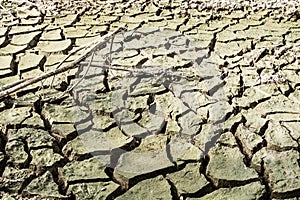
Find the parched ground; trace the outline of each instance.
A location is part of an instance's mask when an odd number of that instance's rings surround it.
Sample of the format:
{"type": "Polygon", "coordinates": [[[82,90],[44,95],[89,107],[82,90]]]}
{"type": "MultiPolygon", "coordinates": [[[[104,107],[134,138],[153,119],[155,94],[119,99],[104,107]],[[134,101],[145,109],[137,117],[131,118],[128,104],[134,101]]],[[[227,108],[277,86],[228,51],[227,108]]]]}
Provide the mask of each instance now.
{"type": "Polygon", "coordinates": [[[6,1],[1,1],[0,17],[0,196],[3,200],[10,196],[19,199],[184,199],[234,199],[238,200],[255,199],[300,199],[300,69],[299,65],[300,43],[300,1],[175,1],[120,0],[98,1],[6,1]]]}

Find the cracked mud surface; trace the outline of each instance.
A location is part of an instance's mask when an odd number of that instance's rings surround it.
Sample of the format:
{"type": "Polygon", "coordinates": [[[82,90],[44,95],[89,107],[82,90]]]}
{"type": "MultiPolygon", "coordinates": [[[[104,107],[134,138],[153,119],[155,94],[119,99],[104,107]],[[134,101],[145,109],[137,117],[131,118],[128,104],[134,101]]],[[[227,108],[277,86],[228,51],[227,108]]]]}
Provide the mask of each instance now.
{"type": "Polygon", "coordinates": [[[115,34],[89,54],[77,67],[23,88],[14,93],[2,97],[0,103],[0,197],[4,199],[9,196],[23,199],[224,199],[300,199],[300,70],[299,66],[300,44],[299,2],[261,1],[250,2],[202,1],[122,1],[115,1],[59,3],[53,0],[46,5],[39,1],[5,1],[1,2],[0,43],[0,95],[15,82],[41,75],[57,68],[62,68],[78,58],[84,52],[80,51],[67,57],[71,53],[85,44],[97,40],[125,24],[127,28],[115,34]]]}

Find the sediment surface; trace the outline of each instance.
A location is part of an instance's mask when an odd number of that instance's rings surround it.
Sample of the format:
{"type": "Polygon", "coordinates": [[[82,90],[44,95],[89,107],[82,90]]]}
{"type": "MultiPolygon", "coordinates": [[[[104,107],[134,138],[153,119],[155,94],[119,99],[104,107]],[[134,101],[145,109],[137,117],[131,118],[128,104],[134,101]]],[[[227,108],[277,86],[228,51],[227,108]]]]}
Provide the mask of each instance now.
{"type": "Polygon", "coordinates": [[[0,197],[4,199],[10,196],[19,199],[174,199],[250,199],[300,199],[300,70],[299,66],[300,44],[300,1],[184,1],[180,0],[148,1],[144,0],[72,1],[1,1],[0,14],[0,172],[0,197]],[[53,71],[64,68],[69,70],[63,70],[54,76],[43,78],[21,88],[22,84],[53,71]],[[94,49],[88,48],[97,42],[94,49]]]}

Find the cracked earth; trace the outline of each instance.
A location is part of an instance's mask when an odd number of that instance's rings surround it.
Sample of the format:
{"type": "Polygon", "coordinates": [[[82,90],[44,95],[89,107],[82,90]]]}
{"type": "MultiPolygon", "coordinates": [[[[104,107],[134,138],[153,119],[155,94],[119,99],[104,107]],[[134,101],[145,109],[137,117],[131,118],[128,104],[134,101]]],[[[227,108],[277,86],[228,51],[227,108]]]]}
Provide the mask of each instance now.
{"type": "Polygon", "coordinates": [[[300,70],[299,66],[300,44],[299,1],[187,1],[106,0],[97,2],[85,1],[1,1],[0,48],[0,197],[4,199],[10,196],[19,199],[173,199],[262,199],[300,199],[300,70]],[[25,82],[63,68],[56,76],[48,76],[21,87],[25,82]],[[85,48],[97,41],[101,41],[91,50],[86,53],[85,48]]]}

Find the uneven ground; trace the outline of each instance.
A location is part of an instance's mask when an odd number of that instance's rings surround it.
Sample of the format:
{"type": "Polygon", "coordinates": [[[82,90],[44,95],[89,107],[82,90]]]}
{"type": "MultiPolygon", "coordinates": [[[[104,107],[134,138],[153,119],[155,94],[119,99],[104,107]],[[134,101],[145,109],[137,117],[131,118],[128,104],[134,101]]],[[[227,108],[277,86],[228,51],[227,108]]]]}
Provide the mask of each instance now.
{"type": "Polygon", "coordinates": [[[3,199],[10,196],[20,199],[204,199],[300,199],[300,70],[299,66],[300,44],[299,1],[256,1],[252,2],[212,1],[130,1],[115,0],[94,2],[78,1],[2,1],[0,29],[0,125],[0,194],[3,199]],[[8,90],[52,70],[68,67],[87,51],[79,50],[82,45],[98,40],[124,25],[128,26],[96,46],[76,67],[49,78],[36,82],[7,95],[8,90]]]}

